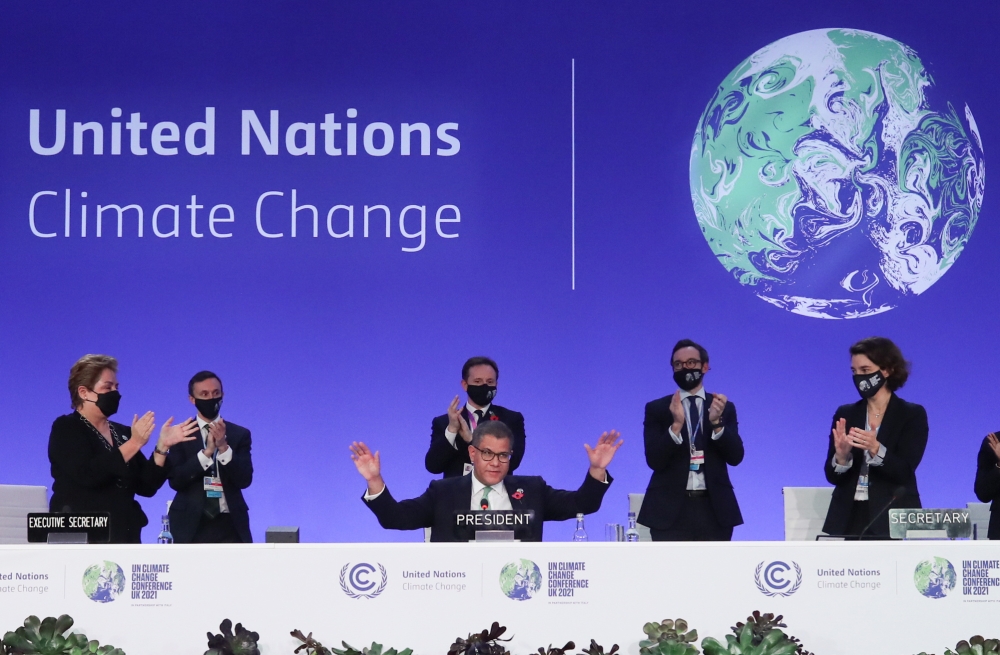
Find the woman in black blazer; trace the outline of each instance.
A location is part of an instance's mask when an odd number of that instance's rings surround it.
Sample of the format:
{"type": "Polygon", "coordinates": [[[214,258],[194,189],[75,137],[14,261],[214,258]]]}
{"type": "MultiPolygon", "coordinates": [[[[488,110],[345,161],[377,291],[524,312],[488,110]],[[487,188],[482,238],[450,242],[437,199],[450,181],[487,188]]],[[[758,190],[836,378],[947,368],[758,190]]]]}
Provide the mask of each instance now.
{"type": "Polygon", "coordinates": [[[889,532],[888,508],[920,508],[921,504],[915,473],[924,453],[928,435],[927,411],[920,405],[906,402],[894,393],[905,384],[909,374],[909,366],[898,347],[887,338],[871,337],[858,342],[850,348],[853,379],[862,400],[839,407],[835,413],[824,468],[827,480],[835,486],[823,530],[826,534],[888,538],[889,532]]]}
{"type": "Polygon", "coordinates": [[[118,391],[117,359],[102,355],[86,355],[74,364],[70,372],[69,389],[74,412],[57,418],[53,423],[48,446],[53,482],[50,512],[109,513],[110,539],[111,543],[140,543],[141,529],[149,522],[135,498],[135,494],[151,498],[166,480],[166,453],[172,445],[195,438],[188,435],[199,430],[194,418],[175,426],[169,419],[162,429],[151,460],[141,453],[155,427],[153,412],[133,418],[131,427],[107,420],[117,412],[121,395],[118,391]]]}
{"type": "Polygon", "coordinates": [[[990,433],[984,440],[978,455],[974,490],[977,497],[982,503],[992,502],[991,515],[988,530],[988,540],[1000,540],[1000,440],[995,433],[990,433]]]}

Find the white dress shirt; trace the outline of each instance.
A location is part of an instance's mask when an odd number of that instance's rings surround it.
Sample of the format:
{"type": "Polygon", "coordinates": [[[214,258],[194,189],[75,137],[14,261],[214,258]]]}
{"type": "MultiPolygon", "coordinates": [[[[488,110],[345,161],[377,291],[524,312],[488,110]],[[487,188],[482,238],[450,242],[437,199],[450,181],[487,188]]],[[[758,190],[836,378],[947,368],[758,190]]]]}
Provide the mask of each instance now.
{"type": "MultiPolygon", "coordinates": [[[[220,420],[221,415],[211,422],[205,422],[199,414],[197,419],[203,444],[203,449],[198,451],[197,456],[201,464],[204,471],[208,471],[213,466],[213,459],[208,457],[204,454],[204,450],[207,446],[207,432],[206,428],[220,420]]],[[[231,462],[233,455],[233,448],[230,446],[223,454],[216,451],[215,460],[219,465],[223,466],[227,465],[231,462]]],[[[228,514],[229,510],[224,494],[219,498],[220,512],[228,514]]]]}
{"type": "MultiPolygon", "coordinates": [[[[482,412],[484,417],[488,413],[491,406],[491,403],[481,408],[477,408],[471,405],[471,403],[467,402],[465,408],[469,414],[474,416],[477,410],[482,412]]],[[[456,443],[457,433],[453,432],[446,428],[445,437],[452,446],[457,450],[460,446],[456,443]]]]}
{"type": "MultiPolygon", "coordinates": [[[[706,395],[703,386],[693,393],[681,390],[680,397],[685,413],[685,420],[691,446],[693,451],[694,439],[692,435],[694,428],[690,411],[690,404],[686,399],[692,396],[696,398],[695,403],[698,414],[702,415],[706,395]]],[[[703,464],[701,470],[689,472],[686,490],[706,490],[707,486],[705,481],[703,464]]],[[[672,426],[667,430],[676,444],[680,445],[684,442],[682,436],[674,432],[672,426]]],[[[721,428],[711,434],[711,440],[717,440],[724,434],[724,428],[721,428]]],[[[701,427],[702,432],[707,432],[712,429],[705,415],[701,427]]]]}

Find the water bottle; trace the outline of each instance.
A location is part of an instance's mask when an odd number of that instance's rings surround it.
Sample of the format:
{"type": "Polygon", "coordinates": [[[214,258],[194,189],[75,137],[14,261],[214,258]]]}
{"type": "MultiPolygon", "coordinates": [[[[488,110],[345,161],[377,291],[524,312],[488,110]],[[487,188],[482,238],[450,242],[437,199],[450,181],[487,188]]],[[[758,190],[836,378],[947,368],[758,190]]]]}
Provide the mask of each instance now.
{"type": "Polygon", "coordinates": [[[584,514],[578,513],[576,516],[577,525],[573,535],[573,542],[585,542],[589,540],[584,526],[584,514]]]}
{"type": "Polygon", "coordinates": [[[162,529],[157,538],[157,543],[162,544],[170,544],[174,543],[174,539],[170,530],[169,515],[162,515],[162,529]]]}
{"type": "Polygon", "coordinates": [[[628,527],[626,531],[626,542],[639,542],[639,534],[637,528],[636,512],[628,512],[628,527]]]}

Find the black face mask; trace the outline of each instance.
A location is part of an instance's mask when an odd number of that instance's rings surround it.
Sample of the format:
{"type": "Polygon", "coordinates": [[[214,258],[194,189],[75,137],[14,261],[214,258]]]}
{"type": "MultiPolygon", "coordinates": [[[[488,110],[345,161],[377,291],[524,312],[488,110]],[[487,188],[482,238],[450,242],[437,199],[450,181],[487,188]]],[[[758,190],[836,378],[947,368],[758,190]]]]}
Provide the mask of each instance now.
{"type": "Polygon", "coordinates": [[[482,385],[467,385],[467,386],[467,392],[470,400],[475,404],[479,406],[484,407],[492,402],[496,395],[498,387],[484,384],[482,385]]]}
{"type": "Polygon", "coordinates": [[[106,418],[109,418],[117,412],[120,404],[121,396],[120,392],[116,390],[103,393],[97,393],[97,400],[93,402],[106,418]]]}
{"type": "Polygon", "coordinates": [[[682,369],[673,373],[673,378],[678,387],[684,391],[690,391],[698,387],[701,383],[703,376],[701,369],[682,369]]]}
{"type": "Polygon", "coordinates": [[[886,379],[880,370],[872,373],[853,375],[853,381],[859,393],[864,400],[872,397],[884,386],[886,379]]]}
{"type": "Polygon", "coordinates": [[[220,414],[222,401],[222,397],[206,399],[198,398],[195,399],[195,405],[198,412],[204,417],[210,421],[214,421],[220,414]]]}

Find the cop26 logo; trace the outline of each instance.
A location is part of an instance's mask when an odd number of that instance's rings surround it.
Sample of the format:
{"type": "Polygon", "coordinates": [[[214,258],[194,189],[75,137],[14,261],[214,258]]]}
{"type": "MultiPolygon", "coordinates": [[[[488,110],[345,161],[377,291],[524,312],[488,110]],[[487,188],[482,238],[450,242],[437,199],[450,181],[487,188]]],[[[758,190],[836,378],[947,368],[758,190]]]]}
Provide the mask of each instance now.
{"type": "Polygon", "coordinates": [[[802,584],[802,570],[796,562],[792,561],[790,567],[788,563],[781,561],[774,561],[769,563],[762,562],[756,567],[755,576],[756,586],[762,594],[772,597],[786,597],[795,593],[802,584]],[[794,578],[790,574],[794,567],[794,578]]]}
{"type": "Polygon", "coordinates": [[[363,562],[353,565],[345,564],[341,570],[339,578],[340,585],[344,593],[348,596],[355,599],[369,599],[374,598],[383,592],[387,584],[387,573],[385,567],[379,563],[375,565],[363,562]],[[377,567],[380,576],[374,575],[377,567]]]}

